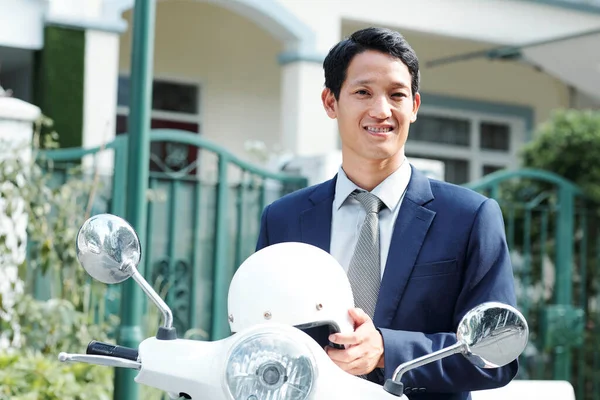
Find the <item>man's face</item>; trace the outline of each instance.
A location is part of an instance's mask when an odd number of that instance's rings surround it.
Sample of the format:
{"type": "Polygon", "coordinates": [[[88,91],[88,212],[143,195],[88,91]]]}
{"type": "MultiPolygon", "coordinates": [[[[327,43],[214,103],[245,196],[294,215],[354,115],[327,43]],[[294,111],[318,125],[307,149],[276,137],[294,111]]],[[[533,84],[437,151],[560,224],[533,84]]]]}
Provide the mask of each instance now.
{"type": "Polygon", "coordinates": [[[407,139],[410,123],[415,122],[421,98],[418,93],[413,96],[411,92],[411,75],[407,67],[401,60],[377,51],[366,51],[355,56],[348,67],[346,79],[342,85],[338,101],[327,87],[323,92],[322,99],[329,117],[337,119],[341,140],[344,159],[359,161],[383,161],[404,158],[404,146],[407,139]]]}

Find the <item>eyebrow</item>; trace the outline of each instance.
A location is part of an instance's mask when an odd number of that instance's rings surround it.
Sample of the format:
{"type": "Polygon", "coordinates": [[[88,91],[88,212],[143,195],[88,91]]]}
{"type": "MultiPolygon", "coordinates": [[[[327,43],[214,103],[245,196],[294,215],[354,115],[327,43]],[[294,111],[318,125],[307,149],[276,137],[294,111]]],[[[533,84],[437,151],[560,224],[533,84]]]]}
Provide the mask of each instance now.
{"type": "MultiPolygon", "coordinates": [[[[353,85],[369,85],[374,83],[374,81],[372,80],[367,79],[365,80],[360,80],[353,82],[353,85]]],[[[392,87],[397,88],[409,88],[409,86],[402,82],[393,82],[391,85],[392,87]]]]}

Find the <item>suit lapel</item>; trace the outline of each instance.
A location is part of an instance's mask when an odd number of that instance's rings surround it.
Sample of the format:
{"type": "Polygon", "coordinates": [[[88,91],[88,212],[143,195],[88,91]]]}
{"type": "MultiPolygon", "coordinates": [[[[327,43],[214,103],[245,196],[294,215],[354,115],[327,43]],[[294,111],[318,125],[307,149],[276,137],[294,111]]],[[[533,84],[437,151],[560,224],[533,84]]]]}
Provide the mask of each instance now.
{"type": "Polygon", "coordinates": [[[428,209],[422,206],[433,199],[429,181],[423,174],[413,168],[412,175],[395,224],[384,274],[381,285],[374,317],[374,322],[376,326],[385,328],[390,326],[406,287],[421,248],[435,215],[434,211],[428,209]]]}
{"type": "Polygon", "coordinates": [[[301,213],[300,217],[301,235],[302,242],[316,246],[327,252],[330,251],[332,208],[335,191],[336,177],[316,187],[314,191],[309,196],[312,206],[301,213]]]}

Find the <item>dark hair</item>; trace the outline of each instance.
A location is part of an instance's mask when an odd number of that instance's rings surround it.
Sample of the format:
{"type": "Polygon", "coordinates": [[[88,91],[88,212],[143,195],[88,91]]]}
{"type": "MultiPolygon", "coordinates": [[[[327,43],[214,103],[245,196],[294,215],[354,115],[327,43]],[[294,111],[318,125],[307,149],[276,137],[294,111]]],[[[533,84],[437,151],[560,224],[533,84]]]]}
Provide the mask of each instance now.
{"type": "Polygon", "coordinates": [[[375,50],[392,56],[399,59],[407,66],[412,78],[411,89],[413,95],[417,93],[419,89],[419,64],[417,56],[413,49],[399,32],[384,28],[379,28],[371,27],[354,32],[350,37],[343,40],[337,44],[330,50],[323,63],[325,75],[325,87],[329,88],[338,100],[341,88],[346,78],[348,66],[352,60],[356,55],[369,50],[375,50]]]}

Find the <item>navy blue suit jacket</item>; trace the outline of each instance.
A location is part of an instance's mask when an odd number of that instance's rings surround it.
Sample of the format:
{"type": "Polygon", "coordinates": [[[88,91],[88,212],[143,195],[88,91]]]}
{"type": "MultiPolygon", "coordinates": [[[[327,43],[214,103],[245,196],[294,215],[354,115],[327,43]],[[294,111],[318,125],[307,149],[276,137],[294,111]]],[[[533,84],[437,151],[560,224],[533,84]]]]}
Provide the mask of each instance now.
{"type": "MultiPolygon", "coordinates": [[[[429,179],[413,168],[411,178],[396,221],[373,321],[383,336],[385,368],[369,374],[369,379],[382,384],[399,364],[456,343],[456,326],[466,312],[477,305],[487,301],[498,301],[515,306],[514,282],[501,211],[496,202],[466,188],[429,179]]],[[[263,212],[257,250],[276,243],[293,241],[311,244],[329,252],[331,232],[332,207],[336,178],[326,182],[291,193],[272,203],[263,212]]],[[[469,391],[499,387],[507,384],[517,374],[518,361],[499,369],[478,369],[461,355],[454,355],[445,359],[408,372],[402,379],[406,394],[412,399],[470,399],[469,391]]]]}

